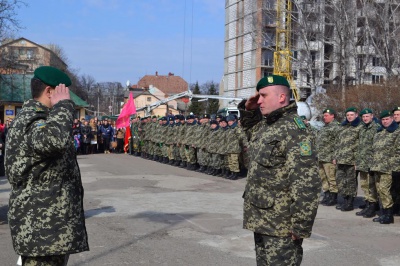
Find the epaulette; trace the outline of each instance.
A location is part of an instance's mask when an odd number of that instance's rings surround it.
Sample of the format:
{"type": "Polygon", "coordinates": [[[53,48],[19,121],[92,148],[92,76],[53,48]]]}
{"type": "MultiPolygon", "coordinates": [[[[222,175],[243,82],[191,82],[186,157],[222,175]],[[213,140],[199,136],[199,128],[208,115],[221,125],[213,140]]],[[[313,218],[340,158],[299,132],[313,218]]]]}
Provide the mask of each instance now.
{"type": "Polygon", "coordinates": [[[298,128],[303,130],[306,129],[306,126],[300,117],[296,117],[295,116],[294,121],[296,124],[298,128]]]}
{"type": "Polygon", "coordinates": [[[37,113],[44,113],[45,111],[43,108],[39,107],[35,107],[34,111],[37,113]]]}

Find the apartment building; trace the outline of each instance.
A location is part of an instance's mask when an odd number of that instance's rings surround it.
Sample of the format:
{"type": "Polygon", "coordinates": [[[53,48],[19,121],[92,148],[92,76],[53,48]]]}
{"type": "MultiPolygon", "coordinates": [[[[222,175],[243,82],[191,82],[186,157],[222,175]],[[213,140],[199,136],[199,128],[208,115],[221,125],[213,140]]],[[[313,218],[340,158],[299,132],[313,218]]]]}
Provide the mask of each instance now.
{"type": "MultiPolygon", "coordinates": [[[[258,80],[264,76],[272,74],[274,70],[274,53],[276,49],[277,28],[280,23],[287,23],[287,17],[277,15],[277,8],[280,3],[280,11],[290,14],[290,47],[293,84],[299,91],[302,101],[318,88],[333,85],[348,85],[381,83],[386,77],[388,71],[384,63],[385,54],[376,52],[379,46],[373,36],[379,33],[379,25],[370,25],[377,15],[377,10],[387,10],[390,14],[396,8],[391,5],[399,6],[398,1],[389,1],[377,0],[371,1],[349,0],[304,0],[292,1],[288,6],[287,1],[273,0],[226,0],[225,13],[225,34],[224,77],[221,83],[220,94],[229,97],[248,97],[253,94],[258,80]]],[[[278,34],[280,42],[282,37],[278,34]]]]}

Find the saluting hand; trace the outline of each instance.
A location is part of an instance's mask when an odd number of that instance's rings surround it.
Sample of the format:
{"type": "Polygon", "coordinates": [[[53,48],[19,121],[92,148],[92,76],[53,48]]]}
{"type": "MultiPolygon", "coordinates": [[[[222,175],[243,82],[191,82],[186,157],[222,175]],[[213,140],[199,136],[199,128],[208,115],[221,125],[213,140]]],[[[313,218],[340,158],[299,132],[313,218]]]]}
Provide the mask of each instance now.
{"type": "Polygon", "coordinates": [[[64,85],[66,84],[59,84],[59,85],[55,87],[55,89],[51,95],[51,102],[52,106],[53,106],[62,100],[68,100],[70,99],[69,88],[64,85]]]}
{"type": "Polygon", "coordinates": [[[260,96],[258,92],[256,94],[252,96],[246,101],[245,106],[246,110],[255,110],[259,108],[259,105],[257,103],[260,96]]]}

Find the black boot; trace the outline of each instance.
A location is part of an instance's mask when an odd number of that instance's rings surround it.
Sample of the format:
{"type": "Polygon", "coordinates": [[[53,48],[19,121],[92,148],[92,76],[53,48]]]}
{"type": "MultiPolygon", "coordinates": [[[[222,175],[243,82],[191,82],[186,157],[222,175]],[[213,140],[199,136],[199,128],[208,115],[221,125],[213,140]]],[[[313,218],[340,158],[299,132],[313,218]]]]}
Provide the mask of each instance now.
{"type": "Polygon", "coordinates": [[[328,201],[323,205],[327,206],[333,206],[337,204],[337,193],[331,192],[330,191],[330,196],[328,201]]]}
{"type": "Polygon", "coordinates": [[[209,175],[211,175],[214,169],[212,168],[214,167],[208,166],[207,169],[206,173],[209,175]]]}
{"type": "Polygon", "coordinates": [[[364,209],[368,207],[368,204],[369,202],[365,200],[364,204],[362,204],[358,207],[361,209],[364,209]]]}
{"type": "Polygon", "coordinates": [[[164,159],[164,157],[163,156],[159,156],[159,162],[162,163],[164,159]]]}
{"type": "Polygon", "coordinates": [[[221,172],[221,169],[215,169],[214,173],[213,171],[213,176],[219,176],[221,172]]]}
{"type": "Polygon", "coordinates": [[[383,210],[386,210],[384,211],[384,215],[383,216],[379,222],[381,223],[379,224],[389,224],[394,223],[393,210],[393,208],[391,207],[383,210]]]}
{"type": "Polygon", "coordinates": [[[343,202],[341,204],[339,203],[338,202],[335,208],[339,210],[341,210],[342,206],[346,205],[347,203],[347,196],[343,196],[343,202]]]}
{"type": "Polygon", "coordinates": [[[369,211],[369,202],[366,201],[365,204],[364,208],[362,208],[362,210],[358,212],[356,212],[356,216],[364,216],[364,214],[365,214],[368,209],[369,211]]]}
{"type": "Polygon", "coordinates": [[[176,160],[172,159],[168,161],[170,162],[167,164],[171,165],[174,165],[175,163],[175,161],[176,160]]]}
{"type": "Polygon", "coordinates": [[[393,216],[400,216],[400,204],[396,203],[393,205],[393,216]]]}
{"type": "Polygon", "coordinates": [[[231,174],[230,170],[226,169],[226,171],[224,177],[224,178],[228,179],[231,174]]]}
{"type": "Polygon", "coordinates": [[[239,177],[239,173],[237,172],[233,172],[231,176],[228,178],[231,180],[237,180],[239,177]]]}
{"type": "Polygon", "coordinates": [[[181,162],[180,160],[177,160],[174,165],[175,166],[180,166],[181,162]]]}
{"type": "Polygon", "coordinates": [[[372,202],[370,203],[369,203],[368,207],[362,211],[366,210],[365,211],[363,215],[364,218],[371,218],[375,216],[376,214],[377,202],[372,202]]]}
{"type": "Polygon", "coordinates": [[[159,159],[160,158],[156,155],[154,155],[153,159],[154,161],[158,161],[159,159]]]}
{"type": "Polygon", "coordinates": [[[320,204],[325,205],[328,200],[329,200],[330,196],[330,191],[326,191],[325,193],[324,191],[324,196],[322,200],[321,199],[320,204]]]}
{"type": "Polygon", "coordinates": [[[346,205],[344,205],[342,206],[341,211],[349,211],[354,210],[353,201],[354,203],[354,197],[350,196],[347,196],[347,198],[346,205]]]}
{"type": "Polygon", "coordinates": [[[223,177],[225,174],[225,168],[222,168],[219,174],[218,175],[219,177],[223,177]]]}
{"type": "Polygon", "coordinates": [[[186,161],[182,161],[180,167],[182,168],[186,168],[187,166],[187,165],[186,161]]]}

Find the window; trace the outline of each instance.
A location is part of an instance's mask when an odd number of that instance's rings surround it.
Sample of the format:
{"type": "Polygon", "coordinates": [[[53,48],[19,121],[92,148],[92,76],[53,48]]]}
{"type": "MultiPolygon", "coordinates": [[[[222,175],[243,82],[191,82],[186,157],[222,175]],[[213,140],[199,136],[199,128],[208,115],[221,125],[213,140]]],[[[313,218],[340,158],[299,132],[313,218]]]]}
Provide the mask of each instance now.
{"type": "Polygon", "coordinates": [[[268,50],[264,52],[264,65],[267,66],[273,66],[274,64],[274,59],[273,52],[269,50],[268,50]]]}
{"type": "Polygon", "coordinates": [[[380,58],[376,57],[373,57],[372,60],[372,65],[375,66],[380,66],[380,58]]]}
{"type": "Polygon", "coordinates": [[[28,59],[32,59],[33,57],[33,50],[29,49],[28,51],[27,49],[27,57],[28,59]]]}
{"type": "Polygon", "coordinates": [[[359,56],[358,59],[358,69],[361,70],[364,68],[364,61],[362,56],[359,56]]]}
{"type": "Polygon", "coordinates": [[[372,75],[372,84],[378,84],[383,83],[383,76],[381,75],[372,75]]]}
{"type": "Polygon", "coordinates": [[[295,70],[293,72],[293,79],[296,80],[297,80],[298,76],[298,72],[299,71],[295,70]]]}
{"type": "Polygon", "coordinates": [[[147,102],[151,102],[151,97],[147,97],[147,102]]]}

